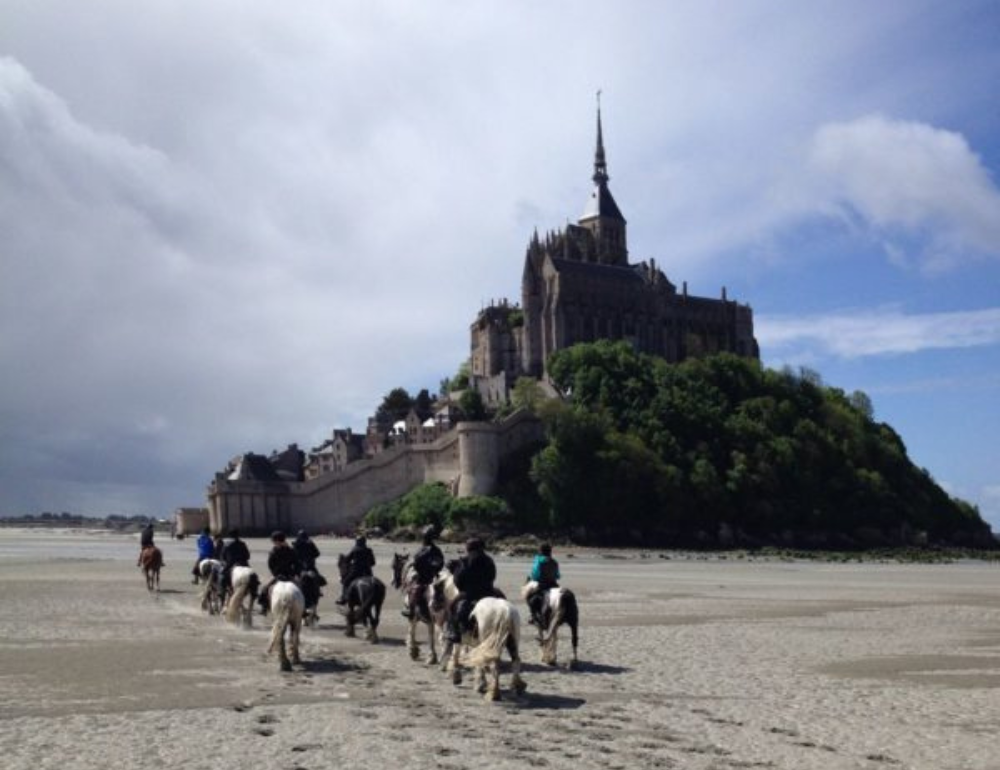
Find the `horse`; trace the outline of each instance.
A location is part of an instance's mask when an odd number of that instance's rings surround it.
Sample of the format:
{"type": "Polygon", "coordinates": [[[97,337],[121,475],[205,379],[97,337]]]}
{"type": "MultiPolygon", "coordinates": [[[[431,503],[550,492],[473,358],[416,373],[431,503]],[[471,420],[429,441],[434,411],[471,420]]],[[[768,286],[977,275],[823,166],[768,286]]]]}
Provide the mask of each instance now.
{"type": "Polygon", "coordinates": [[[303,594],[297,585],[290,581],[279,581],[271,588],[270,599],[273,621],[270,644],[267,651],[269,655],[278,649],[280,654],[280,667],[282,671],[292,671],[292,663],[301,664],[299,653],[299,640],[305,605],[303,594]],[[288,631],[291,660],[286,652],[285,631],[288,631]]]}
{"type": "MultiPolygon", "coordinates": [[[[386,590],[384,583],[374,576],[365,576],[354,579],[347,588],[346,597],[346,606],[343,611],[346,619],[345,636],[355,637],[355,624],[363,623],[366,628],[366,640],[372,643],[378,643],[377,627],[379,623],[382,604],[385,598],[386,590]]],[[[342,582],[348,571],[349,566],[347,557],[342,553],[337,561],[342,582]]]]}
{"type": "Polygon", "coordinates": [[[160,571],[163,564],[162,552],[154,545],[149,545],[142,549],[139,557],[140,565],[143,571],[148,591],[160,592],[160,571]]]}
{"type": "MultiPolygon", "coordinates": [[[[542,664],[556,666],[557,638],[558,627],[563,624],[567,625],[571,631],[572,656],[569,666],[572,670],[578,666],[577,654],[579,613],[577,601],[573,592],[564,588],[557,587],[546,590],[541,615],[541,622],[537,630],[537,637],[540,647],[542,664]]],[[[528,580],[521,589],[521,595],[525,602],[538,586],[538,582],[528,580]]]]}
{"type": "Polygon", "coordinates": [[[198,565],[198,575],[202,582],[201,597],[201,609],[208,611],[210,615],[221,614],[223,601],[223,592],[220,583],[222,570],[224,566],[221,561],[214,559],[202,559],[198,565]]]}
{"type": "Polygon", "coordinates": [[[446,612],[440,607],[434,608],[433,587],[421,585],[416,579],[416,572],[407,554],[394,554],[392,565],[393,576],[391,585],[402,592],[407,601],[409,609],[407,643],[409,653],[412,660],[418,660],[420,655],[419,644],[416,639],[416,630],[419,623],[427,626],[430,649],[428,665],[436,665],[439,660],[436,647],[436,638],[444,626],[446,612]]]}
{"type": "Polygon", "coordinates": [[[231,580],[232,590],[225,604],[225,616],[227,621],[234,624],[240,621],[244,628],[251,628],[253,609],[261,583],[256,573],[249,566],[233,566],[231,570],[231,580]]]}
{"type": "MultiPolygon", "coordinates": [[[[504,598],[486,597],[478,601],[471,613],[470,620],[474,622],[475,631],[463,630],[461,645],[447,640],[443,654],[446,664],[450,653],[452,665],[452,682],[457,685],[462,681],[461,666],[474,668],[476,675],[476,688],[489,702],[500,699],[499,677],[501,656],[505,648],[511,659],[511,688],[518,697],[528,688],[521,676],[521,662],[519,656],[520,615],[513,604],[504,598]],[[468,650],[464,657],[461,653],[463,644],[468,650]]],[[[459,592],[450,571],[442,571],[434,582],[435,596],[443,599],[448,607],[452,607],[459,592]]]]}

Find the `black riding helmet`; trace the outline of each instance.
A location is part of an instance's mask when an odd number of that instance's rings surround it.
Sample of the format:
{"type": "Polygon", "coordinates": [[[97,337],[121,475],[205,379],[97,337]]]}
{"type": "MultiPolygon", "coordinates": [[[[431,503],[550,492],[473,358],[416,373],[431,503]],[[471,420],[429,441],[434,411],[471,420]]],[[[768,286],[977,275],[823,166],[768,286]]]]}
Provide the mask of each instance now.
{"type": "Polygon", "coordinates": [[[466,543],[466,551],[470,553],[478,551],[483,551],[485,547],[483,541],[479,538],[470,538],[466,543]]]}
{"type": "Polygon", "coordinates": [[[422,542],[426,545],[432,545],[436,536],[436,529],[432,524],[423,529],[422,534],[422,542]]]}
{"type": "Polygon", "coordinates": [[[552,548],[551,544],[547,543],[542,543],[539,548],[539,553],[544,556],[551,557],[552,552],[552,548]]]}
{"type": "Polygon", "coordinates": [[[271,537],[272,542],[286,542],[286,536],[284,532],[279,530],[275,530],[277,531],[272,532],[271,537]]]}

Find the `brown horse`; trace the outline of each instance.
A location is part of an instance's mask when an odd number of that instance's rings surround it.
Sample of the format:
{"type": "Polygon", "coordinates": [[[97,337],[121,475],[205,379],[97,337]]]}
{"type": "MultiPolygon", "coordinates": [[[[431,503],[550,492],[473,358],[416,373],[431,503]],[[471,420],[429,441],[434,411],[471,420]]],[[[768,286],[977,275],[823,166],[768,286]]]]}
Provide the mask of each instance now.
{"type": "Polygon", "coordinates": [[[155,546],[151,545],[145,547],[141,550],[139,562],[145,577],[147,588],[151,593],[153,591],[160,592],[160,571],[163,564],[162,552],[155,546]]]}

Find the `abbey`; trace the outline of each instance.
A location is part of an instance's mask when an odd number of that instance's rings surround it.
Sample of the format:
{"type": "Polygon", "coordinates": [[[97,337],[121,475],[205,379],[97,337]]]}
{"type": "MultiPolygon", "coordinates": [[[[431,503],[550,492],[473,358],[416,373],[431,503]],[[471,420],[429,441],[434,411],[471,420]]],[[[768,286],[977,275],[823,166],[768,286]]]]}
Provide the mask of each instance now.
{"type": "Polygon", "coordinates": [[[751,307],[728,299],[724,288],[720,299],[689,296],[685,282],[680,293],[654,261],[633,264],[628,261],[626,222],[609,189],[600,110],[598,106],[593,180],[594,188],[578,222],[540,238],[536,232],[530,239],[525,256],[520,307],[505,300],[481,310],[471,327],[471,379],[489,405],[505,402],[514,383],[522,375],[544,380],[546,363],[550,355],[575,343],[604,339],[628,341],[638,350],[676,362],[688,357],[726,351],[747,357],[759,358],[751,307]]]}

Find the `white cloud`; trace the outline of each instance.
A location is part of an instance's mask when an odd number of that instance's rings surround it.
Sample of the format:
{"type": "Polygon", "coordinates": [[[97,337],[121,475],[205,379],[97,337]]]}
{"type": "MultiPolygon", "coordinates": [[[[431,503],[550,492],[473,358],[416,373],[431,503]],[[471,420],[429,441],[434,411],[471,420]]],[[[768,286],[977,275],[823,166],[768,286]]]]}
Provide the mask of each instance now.
{"type": "Polygon", "coordinates": [[[914,353],[925,350],[968,347],[1000,344],[1000,307],[981,310],[918,314],[907,314],[894,310],[856,311],[810,316],[757,316],[755,329],[759,341],[770,359],[787,360],[805,353],[811,356],[831,355],[842,358],[858,358],[867,356],[914,353]]]}
{"type": "Polygon", "coordinates": [[[920,123],[870,116],[849,122],[824,125],[816,132],[810,147],[809,162],[817,174],[821,204],[848,206],[885,237],[891,257],[897,261],[901,258],[900,249],[891,242],[894,232],[926,239],[916,256],[921,266],[933,270],[944,269],[967,259],[985,256],[1000,257],[1000,193],[981,161],[961,134],[920,123]]]}

